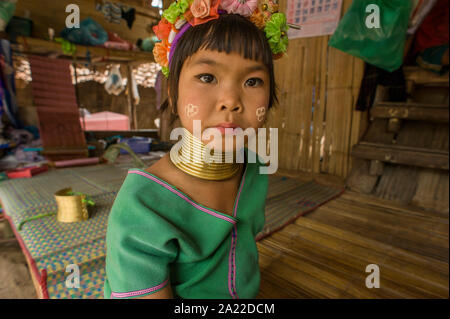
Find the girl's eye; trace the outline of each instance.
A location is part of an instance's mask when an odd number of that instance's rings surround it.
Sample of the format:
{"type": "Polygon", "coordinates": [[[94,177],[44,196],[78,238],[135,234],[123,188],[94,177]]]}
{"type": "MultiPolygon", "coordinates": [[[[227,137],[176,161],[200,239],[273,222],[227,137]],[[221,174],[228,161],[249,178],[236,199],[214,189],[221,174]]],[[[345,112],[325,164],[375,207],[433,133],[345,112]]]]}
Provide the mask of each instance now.
{"type": "Polygon", "coordinates": [[[214,78],[214,76],[210,74],[200,74],[202,75],[198,75],[197,78],[201,81],[205,83],[209,83],[213,82],[214,78]]]}
{"type": "Polygon", "coordinates": [[[261,86],[263,84],[263,80],[262,80],[259,78],[252,78],[247,80],[246,85],[251,86],[249,87],[254,87],[261,86]]]}

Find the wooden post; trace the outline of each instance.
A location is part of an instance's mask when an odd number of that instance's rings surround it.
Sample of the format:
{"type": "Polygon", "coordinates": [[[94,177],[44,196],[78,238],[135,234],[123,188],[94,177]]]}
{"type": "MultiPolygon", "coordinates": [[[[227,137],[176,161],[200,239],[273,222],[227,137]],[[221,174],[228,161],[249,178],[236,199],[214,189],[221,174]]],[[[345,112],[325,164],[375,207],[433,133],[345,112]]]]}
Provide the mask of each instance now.
{"type": "Polygon", "coordinates": [[[378,160],[371,160],[370,162],[369,173],[370,175],[375,176],[382,175],[384,166],[384,163],[378,160]]]}
{"type": "Polygon", "coordinates": [[[387,131],[393,133],[399,133],[401,126],[402,122],[400,119],[396,118],[390,118],[388,122],[388,126],[387,131]]]}
{"type": "Polygon", "coordinates": [[[127,95],[128,111],[130,119],[130,126],[132,130],[137,130],[138,128],[136,109],[136,105],[135,105],[132,87],[132,66],[128,63],[126,64],[127,70],[127,95]]]}
{"type": "Polygon", "coordinates": [[[413,102],[413,94],[415,85],[414,81],[410,80],[406,80],[406,84],[407,98],[407,102],[409,103],[413,102]]]}

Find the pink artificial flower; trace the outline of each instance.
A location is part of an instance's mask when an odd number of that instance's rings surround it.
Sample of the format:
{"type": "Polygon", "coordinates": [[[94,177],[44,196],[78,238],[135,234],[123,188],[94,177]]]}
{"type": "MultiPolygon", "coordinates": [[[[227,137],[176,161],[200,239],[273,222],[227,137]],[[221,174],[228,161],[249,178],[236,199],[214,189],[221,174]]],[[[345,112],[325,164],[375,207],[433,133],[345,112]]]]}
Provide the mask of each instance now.
{"type": "Polygon", "coordinates": [[[183,15],[187,22],[188,22],[193,26],[199,25],[218,18],[219,17],[218,8],[221,0],[194,0],[189,8],[183,15]]]}
{"type": "Polygon", "coordinates": [[[210,12],[211,1],[209,0],[194,0],[190,8],[192,15],[196,18],[204,18],[208,16],[210,12]]]}
{"type": "Polygon", "coordinates": [[[256,0],[221,0],[221,2],[219,8],[227,11],[227,13],[234,13],[239,14],[246,17],[251,16],[257,7],[258,1],[256,0]]]}

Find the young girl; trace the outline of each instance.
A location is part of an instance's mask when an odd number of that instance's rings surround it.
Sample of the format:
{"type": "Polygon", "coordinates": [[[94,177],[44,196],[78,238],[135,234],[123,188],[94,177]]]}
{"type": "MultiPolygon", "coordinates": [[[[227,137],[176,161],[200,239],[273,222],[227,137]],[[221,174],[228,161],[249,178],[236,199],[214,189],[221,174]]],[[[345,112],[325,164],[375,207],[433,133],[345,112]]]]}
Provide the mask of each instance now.
{"type": "Polygon", "coordinates": [[[211,141],[225,150],[220,156],[239,151],[239,145],[235,143],[231,149],[225,145],[227,128],[257,129],[263,126],[266,112],[276,101],[273,65],[273,55],[281,56],[286,49],[286,21],[284,15],[277,12],[277,5],[268,0],[263,0],[258,3],[254,0],[182,0],[171,5],[164,13],[161,21],[154,31],[162,41],[155,46],[155,60],[163,66],[163,72],[168,78],[168,99],[162,107],[169,107],[179,116],[183,129],[181,149],[175,149],[145,170],[135,169],[130,170],[116,198],[109,217],[107,233],[106,278],[104,290],[105,298],[254,298],[258,292],[260,281],[257,247],[254,238],[264,225],[264,211],[268,180],[266,175],[260,174],[261,161],[249,162],[249,149],[244,147],[245,163],[234,162],[208,163],[199,155],[211,141]],[[194,137],[194,122],[199,120],[201,132],[215,127],[221,134],[219,139],[194,137]],[[190,153],[194,158],[185,157],[190,153]]]}

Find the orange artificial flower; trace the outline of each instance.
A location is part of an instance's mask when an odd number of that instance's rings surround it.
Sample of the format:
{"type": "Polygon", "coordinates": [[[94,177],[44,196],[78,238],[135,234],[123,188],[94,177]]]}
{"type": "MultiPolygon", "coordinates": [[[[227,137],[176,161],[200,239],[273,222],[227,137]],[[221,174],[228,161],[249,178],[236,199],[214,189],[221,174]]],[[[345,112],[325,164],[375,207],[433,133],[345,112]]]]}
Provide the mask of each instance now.
{"type": "Polygon", "coordinates": [[[167,39],[169,36],[170,32],[172,28],[172,24],[171,24],[164,18],[162,18],[158,24],[152,28],[155,34],[159,40],[167,39]]]}
{"type": "Polygon", "coordinates": [[[190,7],[191,12],[194,17],[197,18],[205,18],[209,16],[210,12],[211,1],[209,0],[194,0],[190,7]]]}
{"type": "Polygon", "coordinates": [[[155,62],[164,67],[164,66],[168,67],[169,63],[168,62],[168,53],[170,50],[170,44],[169,44],[167,39],[165,39],[160,42],[156,43],[153,49],[154,59],[155,57],[155,62]]]}
{"type": "Polygon", "coordinates": [[[250,21],[254,24],[260,29],[264,29],[265,25],[265,20],[264,15],[258,10],[260,9],[256,9],[253,13],[249,18],[250,21]]]}

